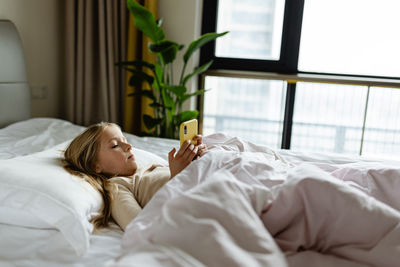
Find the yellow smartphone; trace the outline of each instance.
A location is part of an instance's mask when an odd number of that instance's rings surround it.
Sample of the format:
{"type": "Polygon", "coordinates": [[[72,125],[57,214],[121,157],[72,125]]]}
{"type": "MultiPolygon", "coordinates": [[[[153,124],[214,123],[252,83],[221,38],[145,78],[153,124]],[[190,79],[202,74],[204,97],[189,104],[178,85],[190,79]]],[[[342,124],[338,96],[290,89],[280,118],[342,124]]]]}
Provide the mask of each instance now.
{"type": "Polygon", "coordinates": [[[192,144],[196,145],[198,143],[192,139],[198,134],[198,123],[197,119],[191,119],[193,120],[186,121],[181,123],[180,128],[180,147],[186,140],[190,140],[192,144]]]}

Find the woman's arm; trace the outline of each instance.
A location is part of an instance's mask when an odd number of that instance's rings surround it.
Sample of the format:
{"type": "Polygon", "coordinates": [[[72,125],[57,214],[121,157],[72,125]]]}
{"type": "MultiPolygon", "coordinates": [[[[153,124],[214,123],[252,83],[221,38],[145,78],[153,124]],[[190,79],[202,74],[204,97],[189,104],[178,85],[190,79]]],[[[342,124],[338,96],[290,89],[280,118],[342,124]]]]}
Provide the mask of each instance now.
{"type": "Polygon", "coordinates": [[[112,216],[115,221],[121,228],[121,229],[125,231],[126,226],[137,216],[142,209],[134,197],[132,192],[124,185],[117,183],[118,190],[112,192],[113,198],[111,208],[111,212],[112,216]]]}

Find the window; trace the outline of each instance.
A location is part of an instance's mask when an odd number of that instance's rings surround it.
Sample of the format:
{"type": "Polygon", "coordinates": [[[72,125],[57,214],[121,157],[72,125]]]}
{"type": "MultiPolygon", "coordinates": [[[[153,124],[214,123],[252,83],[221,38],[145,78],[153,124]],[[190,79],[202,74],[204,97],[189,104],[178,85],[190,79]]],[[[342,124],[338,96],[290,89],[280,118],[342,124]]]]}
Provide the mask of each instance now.
{"type": "Polygon", "coordinates": [[[244,58],[272,60],[280,60],[280,54],[284,8],[285,0],[219,0],[218,5],[217,32],[230,31],[230,34],[223,37],[224,38],[217,39],[215,55],[219,57],[244,58]]]}
{"type": "Polygon", "coordinates": [[[364,86],[343,85],[302,82],[298,82],[296,88],[296,94],[294,110],[291,148],[297,150],[323,151],[330,152],[358,154],[360,150],[367,92],[368,87],[364,86]]]}
{"type": "Polygon", "coordinates": [[[385,88],[371,87],[370,89],[367,113],[367,117],[364,136],[362,154],[368,155],[376,157],[379,156],[383,156],[387,157],[389,155],[396,156],[400,156],[400,89],[396,88],[385,88]]]}
{"type": "Polygon", "coordinates": [[[300,37],[302,6],[301,0],[203,0],[203,22],[202,29],[203,33],[210,32],[219,32],[229,28],[230,33],[205,46],[201,50],[200,62],[204,64],[212,58],[214,61],[212,68],[217,69],[245,70],[256,71],[275,71],[287,73],[291,73],[295,72],[297,68],[298,48],[300,37]]]}
{"type": "Polygon", "coordinates": [[[400,2],[395,0],[374,1],[370,0],[220,0],[203,0],[203,33],[230,30],[229,34],[201,49],[200,64],[213,59],[214,63],[204,77],[205,88],[213,88],[203,97],[202,114],[204,134],[221,131],[273,147],[293,149],[371,155],[400,155],[400,107],[400,48],[400,38],[396,28],[400,23],[400,17],[394,13],[400,8],[400,2]]]}
{"type": "Polygon", "coordinates": [[[314,0],[305,1],[302,27],[298,68],[300,71],[315,72],[390,77],[400,77],[400,70],[399,66],[400,58],[400,36],[397,32],[400,24],[400,18],[397,14],[400,9],[400,1],[396,0],[332,0],[328,1],[314,0]]]}
{"type": "Polygon", "coordinates": [[[284,105],[286,90],[286,83],[282,81],[255,79],[235,78],[206,76],[205,88],[214,88],[204,94],[204,105],[203,134],[206,135],[218,132],[223,132],[232,136],[241,136],[250,141],[265,144],[278,149],[281,145],[284,111],[284,105]]]}

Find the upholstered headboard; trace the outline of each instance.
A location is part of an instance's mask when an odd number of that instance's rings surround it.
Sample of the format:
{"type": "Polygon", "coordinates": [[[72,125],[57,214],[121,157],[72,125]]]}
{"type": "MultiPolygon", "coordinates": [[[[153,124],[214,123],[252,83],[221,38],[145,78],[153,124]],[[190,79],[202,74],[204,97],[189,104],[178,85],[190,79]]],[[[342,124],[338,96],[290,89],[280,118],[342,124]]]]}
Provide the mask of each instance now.
{"type": "Polygon", "coordinates": [[[16,28],[12,22],[7,20],[0,20],[0,128],[14,122],[27,119],[31,117],[31,102],[30,89],[28,83],[24,55],[21,40],[16,28]]]}

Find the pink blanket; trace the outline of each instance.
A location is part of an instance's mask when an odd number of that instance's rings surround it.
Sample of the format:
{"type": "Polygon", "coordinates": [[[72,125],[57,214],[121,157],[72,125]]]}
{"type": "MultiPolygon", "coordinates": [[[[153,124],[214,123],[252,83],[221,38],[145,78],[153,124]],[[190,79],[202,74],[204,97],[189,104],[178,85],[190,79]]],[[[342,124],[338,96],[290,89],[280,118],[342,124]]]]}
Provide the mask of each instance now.
{"type": "Polygon", "coordinates": [[[246,142],[237,138],[229,139],[219,134],[205,139],[213,149],[199,160],[194,162],[159,191],[136,219],[131,222],[126,231],[123,241],[124,253],[114,262],[114,266],[123,266],[127,264],[170,266],[400,266],[400,214],[399,210],[400,188],[400,170],[382,165],[377,166],[369,162],[361,162],[345,164],[309,163],[290,162],[273,150],[246,142]]]}

